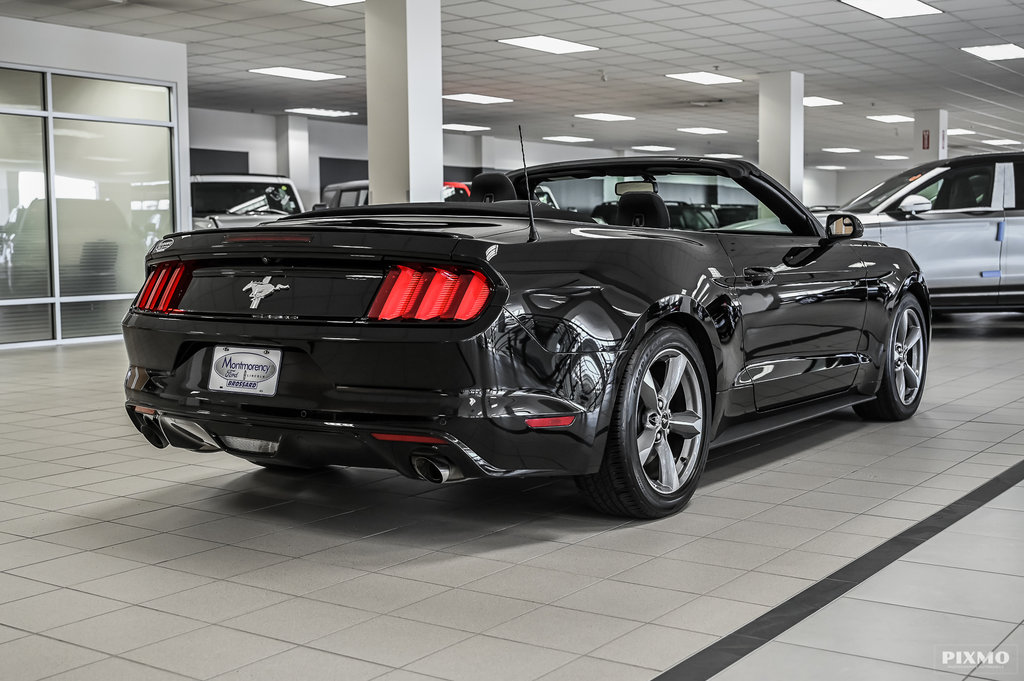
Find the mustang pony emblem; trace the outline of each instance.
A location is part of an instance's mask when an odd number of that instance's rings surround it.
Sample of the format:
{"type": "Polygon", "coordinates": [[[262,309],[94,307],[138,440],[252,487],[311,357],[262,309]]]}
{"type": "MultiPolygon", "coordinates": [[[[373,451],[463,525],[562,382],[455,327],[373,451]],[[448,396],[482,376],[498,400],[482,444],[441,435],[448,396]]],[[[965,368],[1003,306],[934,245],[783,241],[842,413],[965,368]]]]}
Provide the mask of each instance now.
{"type": "Polygon", "coordinates": [[[249,309],[257,309],[262,299],[279,290],[290,289],[289,285],[276,284],[278,285],[269,284],[272,276],[268,275],[260,281],[251,281],[243,287],[242,292],[249,291],[249,296],[252,301],[249,309]]]}

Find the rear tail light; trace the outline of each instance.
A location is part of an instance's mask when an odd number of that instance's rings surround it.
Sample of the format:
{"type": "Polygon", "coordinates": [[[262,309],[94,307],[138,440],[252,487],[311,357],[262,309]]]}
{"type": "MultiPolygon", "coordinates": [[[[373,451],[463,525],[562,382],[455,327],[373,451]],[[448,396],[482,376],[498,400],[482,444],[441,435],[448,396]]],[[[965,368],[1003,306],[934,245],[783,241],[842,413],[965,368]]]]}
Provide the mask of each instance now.
{"type": "Polygon", "coordinates": [[[134,304],[136,308],[143,310],[164,313],[179,313],[183,311],[176,307],[179,303],[191,279],[191,265],[184,263],[173,262],[159,264],[149,275],[141,291],[134,304]]]}
{"type": "Polygon", "coordinates": [[[368,318],[378,320],[466,321],[476,318],[486,306],[491,294],[491,288],[485,276],[477,271],[452,267],[414,266],[396,265],[389,270],[369,310],[368,318]]]}

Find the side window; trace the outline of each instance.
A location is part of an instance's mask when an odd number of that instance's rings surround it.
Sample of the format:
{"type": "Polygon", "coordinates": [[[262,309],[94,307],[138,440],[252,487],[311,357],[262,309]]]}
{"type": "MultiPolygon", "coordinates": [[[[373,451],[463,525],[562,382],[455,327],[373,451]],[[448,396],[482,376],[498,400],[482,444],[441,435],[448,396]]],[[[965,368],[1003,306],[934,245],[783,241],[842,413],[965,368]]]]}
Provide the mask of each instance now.
{"type": "Polygon", "coordinates": [[[933,182],[923,187],[916,193],[932,201],[934,210],[969,209],[987,208],[991,206],[994,177],[994,165],[989,164],[984,166],[973,166],[955,169],[943,174],[933,182]]]}

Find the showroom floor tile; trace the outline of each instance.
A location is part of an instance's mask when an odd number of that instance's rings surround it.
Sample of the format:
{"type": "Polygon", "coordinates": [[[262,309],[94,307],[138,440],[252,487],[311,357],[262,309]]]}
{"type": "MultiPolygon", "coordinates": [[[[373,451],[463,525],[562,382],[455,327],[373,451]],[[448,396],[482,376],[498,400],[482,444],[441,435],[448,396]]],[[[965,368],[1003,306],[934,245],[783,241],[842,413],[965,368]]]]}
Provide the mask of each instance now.
{"type": "MultiPolygon", "coordinates": [[[[1017,351],[1024,324],[1013,316],[979,317],[990,338],[959,320],[938,325],[925,401],[914,420],[893,424],[864,422],[847,410],[716,454],[690,507],[674,518],[632,523],[590,512],[567,480],[483,481],[437,488],[384,471],[341,470],[309,475],[272,474],[226,455],[151,448],[130,426],[123,412],[120,383],[126,358],[118,343],[0,351],[5,390],[0,399],[0,677],[7,681],[111,679],[378,679],[382,681],[653,679],[1024,459],[1024,360],[1017,351]]],[[[945,668],[934,659],[936,645],[986,645],[1018,655],[1024,646],[1024,487],[1017,485],[719,674],[717,679],[1018,679],[1004,668],[945,668]]]]}

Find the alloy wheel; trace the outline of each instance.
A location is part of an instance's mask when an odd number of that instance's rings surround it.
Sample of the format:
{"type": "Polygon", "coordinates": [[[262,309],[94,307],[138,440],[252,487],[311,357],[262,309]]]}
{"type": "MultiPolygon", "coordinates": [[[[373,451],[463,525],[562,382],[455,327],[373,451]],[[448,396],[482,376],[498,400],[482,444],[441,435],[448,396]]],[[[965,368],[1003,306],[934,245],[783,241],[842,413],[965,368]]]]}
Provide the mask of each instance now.
{"type": "Polygon", "coordinates": [[[637,425],[636,442],[640,465],[649,485],[659,494],[673,494],[688,482],[696,470],[703,437],[705,407],[700,379],[690,359],[679,349],[670,347],[661,351],[650,363],[643,375],[637,409],[637,425]]]}
{"type": "Polygon", "coordinates": [[[924,333],[921,317],[915,309],[908,307],[902,313],[897,321],[894,329],[892,350],[890,354],[897,398],[905,405],[911,404],[916,398],[921,386],[924,362],[924,333]]]}

